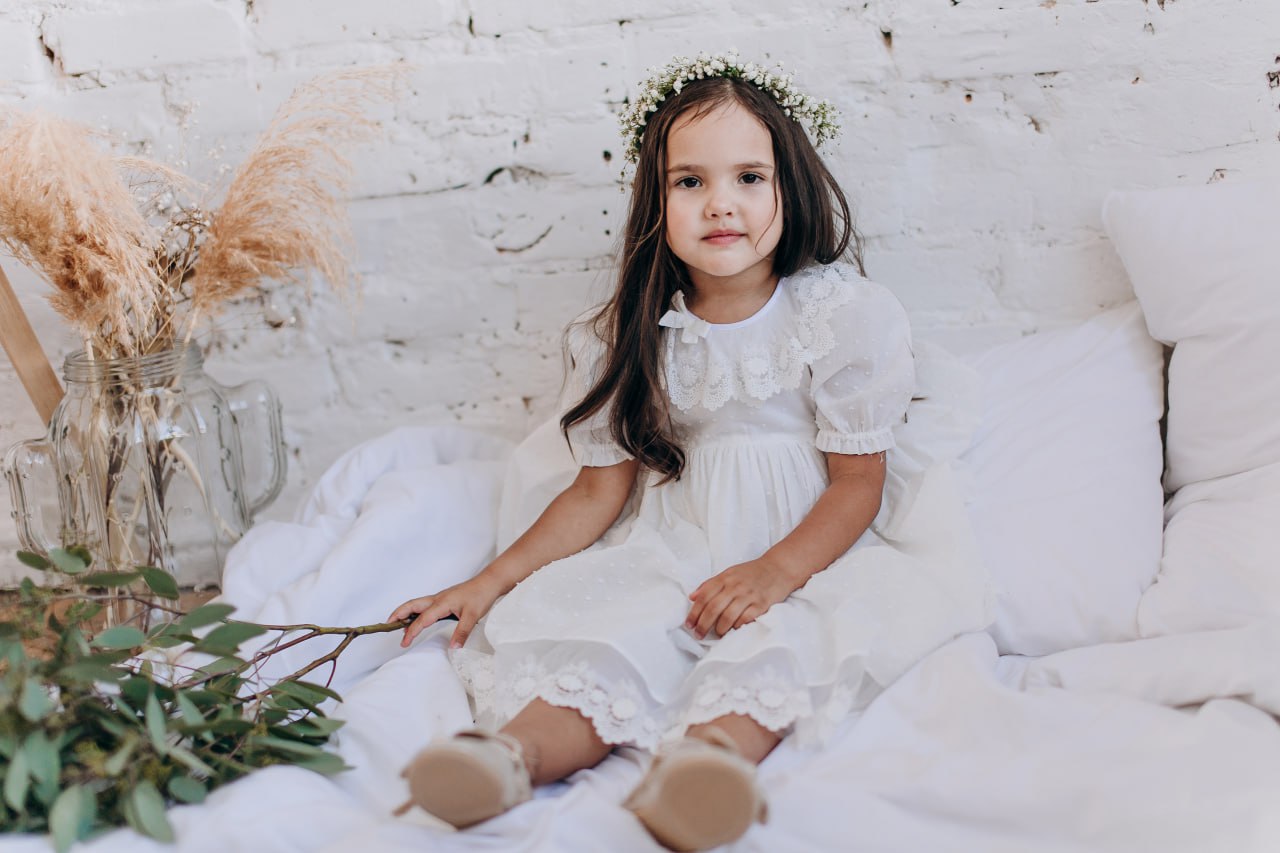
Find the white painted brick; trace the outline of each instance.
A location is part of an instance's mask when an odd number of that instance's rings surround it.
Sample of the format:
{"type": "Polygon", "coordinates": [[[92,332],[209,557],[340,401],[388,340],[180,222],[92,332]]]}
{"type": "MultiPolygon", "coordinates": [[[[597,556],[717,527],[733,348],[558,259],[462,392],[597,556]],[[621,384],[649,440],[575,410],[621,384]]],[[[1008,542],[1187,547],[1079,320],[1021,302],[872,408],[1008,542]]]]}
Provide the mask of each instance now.
{"type": "Polygon", "coordinates": [[[451,5],[437,0],[362,0],[356,3],[345,0],[256,0],[253,7],[255,37],[265,50],[280,50],[300,46],[352,41],[423,38],[438,32],[451,22],[451,5]]]}
{"type": "Polygon", "coordinates": [[[108,88],[73,89],[52,92],[38,103],[39,108],[84,124],[96,130],[105,132],[114,142],[149,146],[153,151],[152,155],[162,159],[179,151],[179,143],[171,117],[168,113],[160,84],[151,82],[117,84],[108,88]]]}
{"type": "Polygon", "coordinates": [[[49,64],[45,58],[39,39],[39,31],[35,25],[14,21],[8,22],[0,19],[0,87],[13,83],[30,83],[45,79],[49,74],[49,64]]]}
{"type": "Polygon", "coordinates": [[[589,307],[604,298],[612,289],[612,270],[570,271],[537,274],[529,273],[519,277],[516,288],[519,328],[522,333],[557,339],[567,324],[589,307]]]}
{"type": "Polygon", "coordinates": [[[72,74],[243,59],[245,54],[242,22],[234,17],[229,7],[205,3],[175,3],[139,7],[129,11],[93,12],[59,11],[50,17],[46,30],[64,72],[72,74]]]}
{"type": "Polygon", "coordinates": [[[643,4],[637,4],[628,0],[560,0],[554,3],[537,3],[526,0],[486,0],[476,4],[472,15],[474,31],[482,35],[505,34],[520,30],[546,31],[551,29],[597,25],[635,26],[641,22],[665,17],[684,16],[724,7],[713,0],[657,0],[643,4]]]}

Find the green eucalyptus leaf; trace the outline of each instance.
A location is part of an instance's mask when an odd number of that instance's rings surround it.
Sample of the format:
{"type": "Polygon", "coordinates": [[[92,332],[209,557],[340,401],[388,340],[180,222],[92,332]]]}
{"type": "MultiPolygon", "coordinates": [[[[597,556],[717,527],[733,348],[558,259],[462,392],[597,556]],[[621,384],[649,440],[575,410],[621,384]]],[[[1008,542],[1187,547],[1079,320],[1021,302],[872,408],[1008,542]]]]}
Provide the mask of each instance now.
{"type": "Polygon", "coordinates": [[[192,752],[183,747],[174,745],[168,748],[169,756],[189,769],[202,776],[207,777],[216,775],[216,771],[192,752]]]}
{"type": "Polygon", "coordinates": [[[179,691],[176,694],[176,701],[182,718],[188,725],[195,726],[202,726],[205,722],[204,716],[190,696],[186,693],[179,691]]]}
{"type": "Polygon", "coordinates": [[[277,709],[278,713],[286,717],[297,711],[306,711],[312,713],[321,713],[320,709],[313,704],[301,701],[290,696],[272,693],[264,704],[264,709],[277,709]]]}
{"type": "Polygon", "coordinates": [[[45,687],[34,677],[29,677],[24,681],[17,710],[30,722],[37,722],[45,718],[55,707],[55,703],[50,697],[45,687]]]}
{"type": "Polygon", "coordinates": [[[180,642],[189,642],[194,643],[197,639],[192,632],[184,628],[179,622],[175,621],[161,624],[151,629],[147,638],[152,641],[167,640],[171,639],[180,642]]]}
{"type": "Polygon", "coordinates": [[[69,682],[80,684],[91,684],[97,682],[116,682],[126,674],[124,670],[96,660],[82,659],[57,670],[59,678],[69,682]]]}
{"type": "Polygon", "coordinates": [[[204,784],[191,776],[175,776],[168,782],[168,790],[175,800],[186,803],[195,804],[202,802],[208,793],[204,784]]]}
{"type": "Polygon", "coordinates": [[[137,628],[129,625],[117,625],[102,632],[93,638],[91,645],[98,648],[109,649],[128,649],[141,645],[145,639],[145,634],[137,628]]]}
{"type": "Polygon", "coordinates": [[[294,761],[296,766],[325,775],[332,775],[350,769],[338,754],[322,752],[319,756],[294,761]]]}
{"type": "Polygon", "coordinates": [[[150,780],[142,780],[124,800],[125,819],[139,832],[162,842],[172,842],[174,838],[173,830],[166,817],[164,800],[155,785],[150,780]]]}
{"type": "Polygon", "coordinates": [[[283,680],[271,687],[273,692],[282,693],[312,704],[318,705],[327,699],[341,700],[341,696],[331,689],[325,686],[303,681],[283,680]]]}
{"type": "Polygon", "coordinates": [[[9,764],[5,774],[3,789],[3,798],[10,808],[18,812],[25,812],[25,803],[30,784],[29,762],[25,749],[20,747],[16,752],[9,764]]]}
{"type": "Polygon", "coordinates": [[[198,607],[177,620],[174,624],[184,631],[189,631],[222,621],[236,609],[232,605],[220,603],[210,603],[198,607]]]}
{"type": "Polygon", "coordinates": [[[251,735],[248,739],[248,745],[255,748],[263,748],[275,750],[307,757],[313,757],[324,753],[323,749],[319,746],[272,735],[251,735]]]}
{"type": "Polygon", "coordinates": [[[140,566],[138,570],[147,586],[156,594],[167,599],[177,599],[179,595],[179,589],[176,579],[169,573],[159,568],[148,566],[140,566]]]}
{"type": "Polygon", "coordinates": [[[39,554],[28,551],[18,551],[16,555],[18,560],[26,566],[39,570],[48,570],[54,567],[52,563],[45,557],[39,554]]]}
{"type": "Polygon", "coordinates": [[[153,746],[159,754],[164,755],[168,753],[169,749],[167,738],[166,717],[160,703],[155,693],[151,691],[146,698],[145,713],[145,721],[148,734],[153,746]]]}
{"type": "Polygon", "coordinates": [[[96,803],[92,791],[85,786],[73,784],[62,791],[54,802],[49,814],[48,822],[56,850],[60,853],[65,853],[74,843],[87,837],[90,833],[96,820],[96,803]]]}
{"type": "Polygon", "coordinates": [[[49,560],[57,570],[70,575],[77,575],[86,571],[88,564],[81,553],[59,548],[49,550],[49,560]]]}
{"type": "Polygon", "coordinates": [[[120,683],[120,699],[124,699],[134,708],[144,707],[148,697],[154,692],[154,684],[148,678],[136,675],[131,675],[120,683]]]}
{"type": "Polygon", "coordinates": [[[49,740],[44,731],[38,731],[29,734],[23,746],[23,752],[27,755],[30,774],[35,781],[45,784],[57,782],[61,769],[61,760],[57,745],[49,740]]]}
{"type": "Polygon", "coordinates": [[[109,757],[104,764],[104,769],[107,775],[111,777],[119,776],[125,769],[133,753],[140,741],[139,736],[132,732],[124,735],[122,743],[118,750],[109,757]]]}
{"type": "Polygon", "coordinates": [[[288,729],[302,736],[315,737],[327,737],[346,724],[345,720],[336,719],[325,717],[310,716],[295,721],[288,725],[288,729]]]}
{"type": "MultiPolygon", "coordinates": [[[[195,670],[193,675],[200,676],[212,676],[232,671],[244,665],[244,661],[232,655],[224,655],[206,663],[195,670]]],[[[198,647],[192,647],[198,651],[204,651],[198,647]]],[[[235,693],[233,689],[227,692],[235,693]]]]}
{"type": "Polygon", "coordinates": [[[64,615],[64,620],[71,624],[78,624],[93,619],[103,608],[95,602],[84,600],[78,600],[71,603],[64,615]]]}
{"type": "Polygon", "coordinates": [[[86,574],[77,582],[86,587],[117,587],[126,586],[142,578],[142,573],[137,571],[125,572],[104,571],[86,574]]]}
{"type": "Polygon", "coordinates": [[[228,718],[226,719],[216,720],[209,723],[210,730],[216,734],[237,736],[251,731],[254,727],[253,723],[247,720],[236,718],[228,718]]]}
{"type": "Polygon", "coordinates": [[[267,629],[255,624],[242,622],[227,622],[212,630],[194,645],[194,649],[213,654],[231,654],[237,651],[242,642],[265,633],[267,629]]]}

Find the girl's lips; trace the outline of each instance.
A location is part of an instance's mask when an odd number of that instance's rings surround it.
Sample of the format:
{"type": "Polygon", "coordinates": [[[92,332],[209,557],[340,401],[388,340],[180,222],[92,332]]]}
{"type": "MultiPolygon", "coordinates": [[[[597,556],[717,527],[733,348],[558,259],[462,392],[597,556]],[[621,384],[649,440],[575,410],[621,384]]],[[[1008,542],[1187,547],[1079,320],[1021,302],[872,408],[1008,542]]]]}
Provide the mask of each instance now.
{"type": "Polygon", "coordinates": [[[722,232],[713,234],[703,238],[703,242],[708,242],[714,245],[728,245],[745,235],[734,232],[722,232]]]}

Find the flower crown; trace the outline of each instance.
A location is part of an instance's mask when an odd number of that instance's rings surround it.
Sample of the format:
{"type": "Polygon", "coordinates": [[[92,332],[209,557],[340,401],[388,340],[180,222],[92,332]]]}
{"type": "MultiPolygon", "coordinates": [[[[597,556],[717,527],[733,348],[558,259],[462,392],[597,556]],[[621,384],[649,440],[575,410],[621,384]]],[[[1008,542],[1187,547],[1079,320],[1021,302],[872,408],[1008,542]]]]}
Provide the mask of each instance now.
{"type": "Polygon", "coordinates": [[[667,97],[679,93],[686,83],[710,77],[722,77],[744,80],[772,96],[788,116],[795,120],[807,122],[816,147],[839,134],[838,113],[830,102],[813,98],[798,91],[792,86],[792,75],[784,73],[780,64],[774,71],[753,62],[742,63],[735,49],[723,54],[711,55],[701,53],[694,60],[680,55],[663,67],[649,69],[650,76],[642,83],[639,97],[620,115],[620,124],[627,143],[625,157],[633,164],[637,163],[647,121],[667,97]]]}

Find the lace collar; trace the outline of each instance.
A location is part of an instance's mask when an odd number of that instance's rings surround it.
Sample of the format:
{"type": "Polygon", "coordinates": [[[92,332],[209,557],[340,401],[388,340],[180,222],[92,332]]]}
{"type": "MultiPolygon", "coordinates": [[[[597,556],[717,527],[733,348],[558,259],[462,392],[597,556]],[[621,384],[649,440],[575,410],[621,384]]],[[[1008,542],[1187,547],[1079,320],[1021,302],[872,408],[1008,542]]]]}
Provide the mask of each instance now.
{"type": "Polygon", "coordinates": [[[773,297],[756,314],[738,324],[711,324],[688,311],[682,291],[674,293],[670,309],[658,322],[670,330],[665,336],[665,377],[671,402],[684,412],[699,405],[712,412],[732,398],[756,406],[779,392],[799,387],[807,366],[830,352],[836,342],[829,322],[835,310],[853,298],[855,284],[863,278],[848,264],[815,265],[779,281],[773,297]]]}

